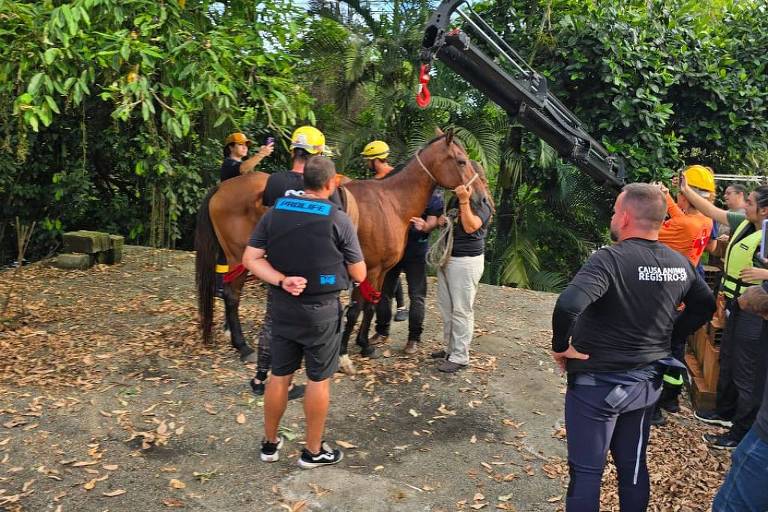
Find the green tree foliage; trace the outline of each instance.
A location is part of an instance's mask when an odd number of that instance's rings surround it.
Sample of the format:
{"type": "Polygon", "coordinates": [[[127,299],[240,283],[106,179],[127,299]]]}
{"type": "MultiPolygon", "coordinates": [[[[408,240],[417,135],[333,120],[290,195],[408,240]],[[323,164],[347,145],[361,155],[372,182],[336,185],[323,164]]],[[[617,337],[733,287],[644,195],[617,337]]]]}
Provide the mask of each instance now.
{"type": "MultiPolygon", "coordinates": [[[[284,134],[300,119],[313,119],[310,96],[294,80],[300,42],[297,36],[304,15],[284,0],[270,0],[257,5],[246,2],[119,0],[78,0],[59,2],[0,1],[0,108],[2,151],[0,198],[3,227],[15,216],[42,221],[45,230],[38,233],[37,254],[52,244],[61,229],[92,227],[126,233],[135,241],[170,246],[185,233],[205,186],[212,184],[222,136],[234,129],[249,129],[250,134],[284,134]]],[[[10,245],[6,236],[0,243],[10,245]]]]}
{"type": "MultiPolygon", "coordinates": [[[[578,115],[590,133],[626,161],[630,181],[649,181],[669,178],[677,168],[688,163],[704,163],[723,173],[761,174],[766,160],[766,99],[768,84],[765,72],[767,43],[765,3],[754,1],[610,1],[554,0],[530,2],[500,0],[475,7],[534,68],[547,77],[554,94],[578,115]]],[[[497,187],[498,218],[495,245],[490,257],[500,281],[528,287],[531,275],[542,269],[569,276],[592,248],[604,241],[611,196],[599,192],[571,167],[547,158],[549,149],[527,133],[510,133],[502,141],[501,177],[497,187]]]]}

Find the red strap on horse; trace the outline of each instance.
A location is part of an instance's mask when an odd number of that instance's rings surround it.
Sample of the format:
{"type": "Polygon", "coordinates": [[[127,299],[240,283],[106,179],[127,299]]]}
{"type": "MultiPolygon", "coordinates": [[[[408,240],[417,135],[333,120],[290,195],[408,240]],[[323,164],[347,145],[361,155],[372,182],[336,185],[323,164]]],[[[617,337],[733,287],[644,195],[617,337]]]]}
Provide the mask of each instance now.
{"type": "Polygon", "coordinates": [[[381,298],[381,292],[377,291],[371,284],[367,279],[359,283],[359,289],[363,298],[368,302],[375,304],[378,304],[381,298]]]}
{"type": "Polygon", "coordinates": [[[427,85],[430,79],[429,73],[430,67],[428,64],[422,64],[419,73],[419,86],[416,98],[417,105],[422,109],[427,107],[431,101],[431,94],[427,85]]]}
{"type": "MultiPolygon", "coordinates": [[[[234,269],[226,273],[223,278],[224,283],[230,283],[247,271],[243,264],[238,264],[234,269]]],[[[248,280],[253,280],[257,277],[253,276],[249,276],[248,280]]]]}

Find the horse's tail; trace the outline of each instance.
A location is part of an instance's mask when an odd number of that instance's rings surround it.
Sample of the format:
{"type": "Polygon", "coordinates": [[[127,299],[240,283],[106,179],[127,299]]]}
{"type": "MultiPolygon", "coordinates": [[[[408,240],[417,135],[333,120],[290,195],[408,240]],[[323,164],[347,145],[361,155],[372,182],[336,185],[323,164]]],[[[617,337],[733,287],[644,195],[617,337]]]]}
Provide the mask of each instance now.
{"type": "Polygon", "coordinates": [[[195,235],[195,248],[196,252],[195,267],[195,277],[198,299],[199,322],[204,343],[210,343],[212,339],[213,321],[213,308],[215,289],[215,267],[221,247],[215,233],[209,212],[209,202],[214,193],[218,190],[218,186],[211,188],[204,198],[198,211],[195,235]]]}

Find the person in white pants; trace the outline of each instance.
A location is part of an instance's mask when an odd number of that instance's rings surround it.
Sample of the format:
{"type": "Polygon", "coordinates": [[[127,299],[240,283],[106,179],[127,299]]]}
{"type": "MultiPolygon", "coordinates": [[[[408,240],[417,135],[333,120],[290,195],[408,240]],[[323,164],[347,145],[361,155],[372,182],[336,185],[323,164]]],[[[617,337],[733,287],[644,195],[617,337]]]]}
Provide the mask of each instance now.
{"type": "Polygon", "coordinates": [[[448,204],[449,215],[440,217],[440,223],[454,222],[454,236],[451,254],[446,263],[437,271],[438,279],[438,304],[442,315],[445,349],[432,353],[432,357],[441,360],[437,368],[441,372],[454,373],[466,367],[469,363],[469,350],[474,330],[474,302],[479,283],[484,270],[484,256],[485,240],[489,223],[494,211],[494,207],[485,180],[485,172],[478,162],[473,161],[472,164],[480,179],[467,186],[461,185],[454,190],[455,196],[448,204]],[[452,210],[458,210],[456,215],[450,215],[452,210]]]}

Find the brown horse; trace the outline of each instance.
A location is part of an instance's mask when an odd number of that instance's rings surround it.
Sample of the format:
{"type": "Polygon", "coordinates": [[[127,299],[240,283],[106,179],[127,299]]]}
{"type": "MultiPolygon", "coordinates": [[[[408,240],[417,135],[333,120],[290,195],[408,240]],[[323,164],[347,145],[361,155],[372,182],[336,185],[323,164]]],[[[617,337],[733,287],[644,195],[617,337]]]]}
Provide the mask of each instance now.
{"type": "MultiPolygon", "coordinates": [[[[436,137],[416,154],[401,171],[383,180],[352,181],[343,186],[354,198],[359,209],[358,234],[368,270],[367,280],[375,290],[381,290],[385,275],[403,256],[410,218],[421,215],[437,185],[451,189],[474,180],[476,175],[463,148],[453,141],[453,133],[436,137]]],[[[239,265],[248,239],[264,210],[261,199],[267,176],[263,173],[253,173],[229,180],[208,193],[200,208],[196,233],[196,277],[201,328],[206,342],[211,340],[213,310],[214,276],[212,271],[220,248],[225,254],[231,269],[239,265]]],[[[233,346],[238,349],[244,360],[253,360],[253,350],[244,340],[238,314],[240,295],[247,276],[243,272],[224,286],[225,315],[233,346]]],[[[360,310],[365,312],[363,323],[356,339],[364,355],[372,355],[367,339],[374,308],[373,304],[362,299],[359,289],[355,289],[342,342],[343,367],[351,371],[351,366],[346,356],[348,341],[360,310]]]]}

